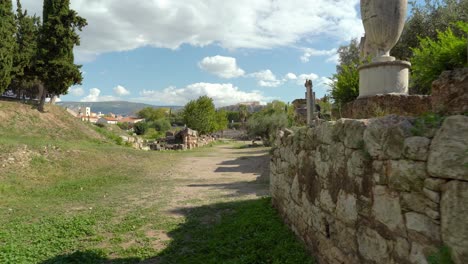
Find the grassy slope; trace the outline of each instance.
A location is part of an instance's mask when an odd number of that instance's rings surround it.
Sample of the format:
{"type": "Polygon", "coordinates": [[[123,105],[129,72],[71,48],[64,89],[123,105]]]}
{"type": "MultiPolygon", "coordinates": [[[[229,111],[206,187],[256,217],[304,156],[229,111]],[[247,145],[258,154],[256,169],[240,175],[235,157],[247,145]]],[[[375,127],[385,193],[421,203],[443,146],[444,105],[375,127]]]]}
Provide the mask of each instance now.
{"type": "Polygon", "coordinates": [[[0,263],[114,263],[135,263],[144,259],[161,263],[219,263],[230,256],[230,263],[306,263],[310,261],[300,244],[296,242],[269,205],[268,200],[213,205],[196,208],[183,218],[171,217],[164,212],[172,198],[174,181],[170,178],[171,168],[188,155],[203,155],[206,149],[183,153],[163,153],[138,151],[113,144],[85,124],[74,119],[59,107],[48,107],[47,113],[42,114],[25,105],[0,100],[0,263]],[[200,216],[221,217],[221,221],[209,226],[200,224],[200,216]],[[161,239],[160,233],[169,234],[170,240],[161,239]]]}

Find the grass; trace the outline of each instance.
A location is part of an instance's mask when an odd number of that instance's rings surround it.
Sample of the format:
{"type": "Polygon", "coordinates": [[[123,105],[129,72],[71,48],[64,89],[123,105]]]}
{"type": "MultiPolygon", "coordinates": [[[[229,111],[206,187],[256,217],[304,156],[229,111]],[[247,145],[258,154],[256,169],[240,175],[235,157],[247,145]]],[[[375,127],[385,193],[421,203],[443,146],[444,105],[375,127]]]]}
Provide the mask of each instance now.
{"type": "MultiPolygon", "coordinates": [[[[211,146],[196,149],[184,152],[146,152],[116,145],[113,141],[102,136],[89,126],[71,118],[64,111],[51,107],[46,115],[40,115],[25,106],[0,102],[0,263],[137,263],[143,260],[173,263],[311,263],[310,258],[272,208],[269,199],[227,202],[210,198],[211,205],[196,205],[189,211],[181,212],[182,218],[166,212],[175,197],[175,186],[179,180],[172,177],[174,167],[188,157],[201,157],[215,155],[211,146]],[[2,163],[10,157],[15,157],[15,162],[2,167],[2,163]],[[52,122],[54,116],[58,121],[52,122]]],[[[231,142],[221,142],[213,144],[236,144],[231,142]]]]}
{"type": "Polygon", "coordinates": [[[446,246],[444,246],[438,249],[440,250],[436,253],[428,257],[428,262],[431,264],[454,264],[454,263],[451,256],[451,249],[446,246]]]}

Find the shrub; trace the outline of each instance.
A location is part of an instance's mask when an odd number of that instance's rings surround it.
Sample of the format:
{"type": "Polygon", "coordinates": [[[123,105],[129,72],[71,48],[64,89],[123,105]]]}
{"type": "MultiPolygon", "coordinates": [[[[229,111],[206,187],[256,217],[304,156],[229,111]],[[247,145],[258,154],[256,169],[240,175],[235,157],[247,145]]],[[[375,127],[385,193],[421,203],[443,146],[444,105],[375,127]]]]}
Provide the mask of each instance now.
{"type": "Polygon", "coordinates": [[[137,135],[141,135],[145,134],[145,133],[148,128],[148,124],[145,122],[139,122],[134,125],[134,130],[137,135]]]}
{"type": "Polygon", "coordinates": [[[342,72],[334,75],[332,80],[331,87],[331,96],[336,104],[341,106],[356,99],[359,95],[359,75],[358,68],[353,65],[342,65],[342,72]]]}
{"type": "MultiPolygon", "coordinates": [[[[436,40],[428,38],[420,39],[420,46],[413,50],[414,55],[411,60],[413,73],[412,76],[412,86],[416,92],[424,94],[430,94],[432,82],[437,79],[442,72],[446,70],[451,70],[463,67],[468,64],[466,60],[467,56],[466,36],[456,36],[450,28],[443,32],[439,32],[436,40]]],[[[464,22],[460,22],[456,24],[457,29],[458,29],[468,35],[468,23],[464,22]]]]}
{"type": "Polygon", "coordinates": [[[259,135],[262,139],[265,146],[271,146],[276,138],[276,134],[278,130],[288,127],[289,122],[288,117],[286,113],[274,113],[267,115],[265,115],[260,112],[253,115],[248,121],[247,125],[249,136],[254,137],[259,135]]]}
{"type": "Polygon", "coordinates": [[[171,125],[169,121],[170,120],[164,119],[159,119],[155,121],[154,121],[151,126],[152,127],[158,131],[165,132],[171,129],[171,125]]]}

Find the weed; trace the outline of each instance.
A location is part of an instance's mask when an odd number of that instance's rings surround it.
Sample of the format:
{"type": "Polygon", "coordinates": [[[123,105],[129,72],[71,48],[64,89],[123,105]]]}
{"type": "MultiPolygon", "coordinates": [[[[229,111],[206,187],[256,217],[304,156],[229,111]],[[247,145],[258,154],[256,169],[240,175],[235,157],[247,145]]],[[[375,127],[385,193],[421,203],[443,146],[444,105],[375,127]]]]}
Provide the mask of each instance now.
{"type": "Polygon", "coordinates": [[[454,263],[451,256],[451,249],[446,246],[444,246],[440,248],[439,251],[432,255],[428,257],[428,260],[430,264],[454,264],[454,263]]]}
{"type": "Polygon", "coordinates": [[[420,117],[415,120],[414,125],[411,130],[413,136],[423,136],[428,130],[435,129],[439,128],[442,124],[445,118],[446,117],[437,114],[431,113],[426,113],[420,117]]]}

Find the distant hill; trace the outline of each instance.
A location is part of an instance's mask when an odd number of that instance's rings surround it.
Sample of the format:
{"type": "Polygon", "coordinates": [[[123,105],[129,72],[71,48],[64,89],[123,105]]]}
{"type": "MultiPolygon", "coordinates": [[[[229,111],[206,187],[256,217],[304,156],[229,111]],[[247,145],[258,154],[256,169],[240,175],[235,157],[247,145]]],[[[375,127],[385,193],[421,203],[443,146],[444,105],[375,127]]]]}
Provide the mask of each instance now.
{"type": "Polygon", "coordinates": [[[182,108],[182,106],[157,106],[148,104],[131,102],[123,101],[111,101],[107,102],[60,102],[56,104],[63,107],[67,107],[75,111],[76,111],[81,107],[91,107],[91,111],[96,113],[101,111],[103,114],[112,113],[118,115],[122,115],[127,116],[136,114],[140,110],[147,107],[160,108],[170,108],[173,110],[177,110],[182,108]]]}

